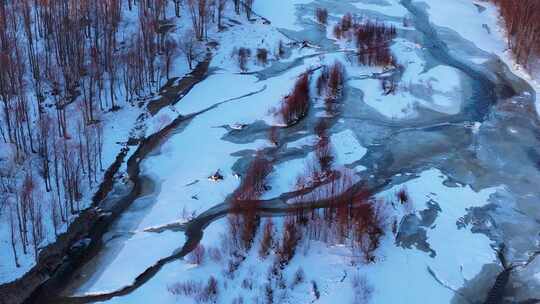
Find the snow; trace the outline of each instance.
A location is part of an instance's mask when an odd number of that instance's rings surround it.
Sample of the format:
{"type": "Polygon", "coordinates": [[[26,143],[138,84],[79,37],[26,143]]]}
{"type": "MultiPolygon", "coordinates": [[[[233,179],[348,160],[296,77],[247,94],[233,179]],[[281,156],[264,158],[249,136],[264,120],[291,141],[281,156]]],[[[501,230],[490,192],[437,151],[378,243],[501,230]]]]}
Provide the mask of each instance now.
{"type": "Polygon", "coordinates": [[[415,107],[417,103],[407,92],[399,90],[396,94],[385,95],[381,87],[379,79],[366,79],[364,80],[355,80],[350,82],[351,86],[362,89],[364,95],[363,99],[366,104],[375,109],[381,114],[389,118],[400,119],[405,118],[416,117],[416,112],[415,107]]]}
{"type": "Polygon", "coordinates": [[[287,147],[290,148],[302,148],[305,146],[312,146],[314,142],[315,143],[318,138],[316,135],[310,135],[303,137],[295,141],[289,142],[287,143],[287,147]]]}
{"type": "Polygon", "coordinates": [[[483,265],[493,262],[496,258],[490,246],[491,242],[485,235],[471,233],[470,228],[458,229],[456,223],[459,219],[467,213],[467,208],[483,206],[488,203],[489,196],[497,192],[497,188],[482,189],[479,193],[473,190],[468,186],[446,187],[443,183],[447,178],[439,170],[431,169],[420,174],[418,178],[392,188],[378,196],[385,198],[391,198],[397,191],[403,187],[407,189],[416,210],[425,209],[425,203],[431,200],[437,202],[442,210],[433,225],[427,231],[428,242],[436,253],[435,258],[429,258],[426,253],[405,249],[398,250],[391,248],[393,244],[387,243],[383,244],[384,257],[381,262],[366,268],[368,278],[374,282],[375,286],[392,286],[392,290],[400,290],[400,293],[377,292],[373,300],[374,303],[394,303],[398,302],[415,303],[449,303],[453,296],[452,292],[437,284],[427,271],[428,266],[436,273],[439,278],[454,288],[458,288],[479,273],[483,265]],[[402,276],[388,275],[390,273],[407,273],[407,277],[415,280],[403,280],[402,276]]]}
{"type": "Polygon", "coordinates": [[[280,28],[285,28],[289,30],[300,30],[301,28],[297,23],[296,6],[312,2],[312,0],[290,0],[288,1],[280,1],[279,5],[272,1],[255,1],[253,8],[254,11],[263,16],[271,21],[273,26],[280,28]]]}
{"type": "Polygon", "coordinates": [[[391,17],[404,17],[409,13],[404,7],[399,4],[399,1],[395,0],[384,0],[377,3],[372,3],[372,1],[367,1],[359,0],[356,2],[352,3],[356,8],[364,10],[375,11],[391,17]]]}
{"type": "Polygon", "coordinates": [[[486,2],[466,0],[457,0],[450,2],[442,0],[422,0],[414,3],[419,3],[423,2],[427,4],[430,21],[436,25],[449,28],[455,31],[462,37],[475,44],[477,47],[490,53],[500,54],[507,48],[506,41],[499,31],[496,31],[498,20],[498,13],[495,7],[486,2]],[[484,12],[480,12],[474,4],[478,4],[486,8],[484,12]]]}
{"type": "Polygon", "coordinates": [[[203,82],[199,84],[191,91],[189,95],[182,99],[178,108],[179,113],[183,115],[195,113],[207,108],[215,104],[219,101],[223,101],[242,96],[263,89],[264,85],[260,83],[257,83],[257,79],[255,76],[234,74],[226,72],[215,74],[210,76],[203,82]]]}
{"type": "Polygon", "coordinates": [[[336,163],[344,165],[348,165],[363,158],[363,156],[367,153],[367,149],[360,144],[355,137],[355,134],[350,130],[344,130],[344,131],[337,133],[331,135],[331,141],[334,151],[336,158],[336,163]]]}
{"type": "Polygon", "coordinates": [[[438,112],[449,114],[456,114],[460,112],[461,100],[460,75],[457,69],[447,66],[437,66],[418,76],[416,84],[422,85],[427,90],[431,100],[419,99],[421,104],[438,112]]]}
{"type": "Polygon", "coordinates": [[[97,272],[87,281],[78,288],[85,291],[82,294],[91,294],[117,290],[133,282],[135,278],[160,259],[168,256],[181,247],[185,240],[183,233],[177,233],[166,231],[158,234],[150,232],[137,232],[127,233],[127,237],[113,235],[105,236],[106,245],[97,261],[108,267],[101,267],[102,271],[97,272]]]}

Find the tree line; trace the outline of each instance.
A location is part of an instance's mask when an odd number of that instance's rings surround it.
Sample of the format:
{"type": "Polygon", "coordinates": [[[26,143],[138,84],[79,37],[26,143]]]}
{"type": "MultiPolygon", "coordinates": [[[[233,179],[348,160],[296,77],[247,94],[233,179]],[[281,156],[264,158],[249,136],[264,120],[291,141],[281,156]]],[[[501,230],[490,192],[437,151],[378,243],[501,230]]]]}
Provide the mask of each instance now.
{"type": "Polygon", "coordinates": [[[52,230],[56,236],[85,205],[82,201],[84,194],[98,183],[104,168],[104,147],[107,137],[106,127],[114,113],[125,107],[135,106],[157,94],[170,75],[174,61],[182,52],[191,70],[193,62],[200,59],[209,27],[213,25],[221,30],[224,11],[229,3],[239,15],[244,13],[250,18],[253,1],[223,0],[20,0],[0,2],[0,148],[4,150],[0,159],[0,213],[7,216],[15,265],[19,266],[19,255],[32,252],[37,260],[39,248],[46,239],[51,240],[52,230]],[[172,34],[179,18],[185,18],[190,27],[185,33],[172,34]]]}
{"type": "Polygon", "coordinates": [[[540,57],[540,2],[536,0],[493,0],[499,7],[502,18],[507,29],[507,35],[508,43],[514,54],[518,63],[530,68],[534,61],[540,57]]]}

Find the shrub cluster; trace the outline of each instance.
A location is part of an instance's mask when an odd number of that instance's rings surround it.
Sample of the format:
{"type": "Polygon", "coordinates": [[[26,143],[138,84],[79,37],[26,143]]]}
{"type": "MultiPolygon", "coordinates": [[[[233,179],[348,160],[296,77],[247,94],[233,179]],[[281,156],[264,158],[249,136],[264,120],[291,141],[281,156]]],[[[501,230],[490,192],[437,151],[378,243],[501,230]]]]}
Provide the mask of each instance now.
{"type": "Polygon", "coordinates": [[[383,23],[382,23],[368,21],[364,23],[355,24],[354,32],[358,54],[358,59],[361,64],[372,66],[386,66],[394,64],[394,60],[390,50],[390,42],[397,36],[397,32],[395,26],[387,26],[383,23]]]}
{"type": "Polygon", "coordinates": [[[536,0],[493,0],[500,8],[501,15],[504,20],[508,35],[508,43],[515,55],[517,62],[524,65],[529,68],[534,61],[540,57],[540,1],[536,0]]]}
{"type": "Polygon", "coordinates": [[[170,293],[177,296],[183,296],[190,297],[194,298],[197,303],[216,303],[219,295],[219,291],[218,284],[217,280],[211,275],[207,283],[207,284],[190,280],[186,282],[173,284],[167,288],[170,293]]]}
{"type": "Polygon", "coordinates": [[[328,68],[327,66],[323,66],[322,70],[316,82],[317,92],[319,96],[323,97],[326,103],[332,103],[338,101],[342,96],[343,89],[345,76],[345,69],[340,61],[336,61],[333,65],[328,68]]]}
{"type": "Polygon", "coordinates": [[[323,8],[317,8],[315,12],[315,14],[317,21],[321,24],[326,25],[328,21],[328,13],[327,9],[323,8]]]}
{"type": "Polygon", "coordinates": [[[372,66],[386,66],[395,64],[394,59],[391,53],[390,48],[391,41],[397,36],[397,29],[393,26],[388,26],[383,23],[375,22],[368,20],[364,22],[360,22],[353,18],[352,14],[345,14],[340,21],[333,29],[334,35],[337,39],[343,39],[354,40],[356,44],[358,61],[360,64],[372,66]]]}
{"type": "Polygon", "coordinates": [[[278,112],[284,124],[288,126],[291,126],[297,123],[303,118],[307,115],[309,109],[310,103],[310,87],[309,89],[310,78],[308,73],[303,73],[296,82],[292,92],[287,96],[283,100],[280,108],[278,112]]]}

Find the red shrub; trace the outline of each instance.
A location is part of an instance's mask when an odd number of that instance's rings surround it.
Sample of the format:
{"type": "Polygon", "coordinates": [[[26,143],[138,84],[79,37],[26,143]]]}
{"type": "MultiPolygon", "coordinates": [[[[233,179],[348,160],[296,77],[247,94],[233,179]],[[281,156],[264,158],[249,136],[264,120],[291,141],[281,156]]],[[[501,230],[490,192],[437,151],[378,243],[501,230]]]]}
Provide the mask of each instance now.
{"type": "Polygon", "coordinates": [[[269,136],[269,140],[274,146],[278,146],[279,142],[279,131],[277,127],[276,126],[272,126],[269,131],[268,138],[269,136]]]}
{"type": "Polygon", "coordinates": [[[293,257],[296,251],[297,246],[301,236],[297,226],[297,224],[293,217],[289,217],[284,220],[283,237],[282,242],[278,254],[279,262],[282,267],[288,264],[293,257]]]}
{"type": "Polygon", "coordinates": [[[238,214],[232,214],[228,217],[229,221],[229,232],[232,237],[233,245],[237,248],[245,251],[250,250],[260,222],[260,217],[258,216],[255,202],[266,189],[266,179],[272,170],[272,163],[264,157],[263,153],[258,151],[254,159],[248,168],[242,180],[241,185],[237,188],[233,194],[233,198],[232,203],[234,210],[238,214]]]}
{"type": "Polygon", "coordinates": [[[328,98],[334,100],[340,97],[341,95],[344,82],[344,68],[342,64],[337,60],[331,67],[330,69],[328,81],[328,98]]]}
{"type": "Polygon", "coordinates": [[[540,1],[536,0],[493,0],[500,8],[500,12],[505,22],[507,29],[508,37],[508,43],[515,55],[517,62],[531,68],[530,64],[534,62],[533,59],[537,59],[540,55],[540,1]]]}
{"type": "Polygon", "coordinates": [[[317,79],[316,85],[317,91],[318,96],[321,96],[326,92],[329,78],[330,77],[329,72],[327,66],[323,66],[321,72],[321,73],[317,79]]]}
{"type": "Polygon", "coordinates": [[[220,249],[218,248],[212,247],[208,249],[208,255],[212,261],[216,262],[221,262],[222,258],[222,254],[220,249]]]}
{"type": "MultiPolygon", "coordinates": [[[[242,214],[242,228],[240,238],[241,236],[241,243],[242,247],[246,252],[250,249],[252,245],[258,229],[260,224],[260,219],[255,208],[247,208],[242,214]]],[[[250,206],[254,206],[251,203],[250,206]]]]}
{"type": "Polygon", "coordinates": [[[291,285],[294,287],[304,282],[305,282],[305,273],[302,268],[298,268],[296,272],[294,274],[293,280],[291,285]]]}
{"type": "Polygon", "coordinates": [[[258,50],[257,48],[257,52],[256,54],[257,60],[259,64],[266,65],[268,62],[268,50],[263,48],[259,48],[258,50]]]}
{"type": "Polygon", "coordinates": [[[199,244],[192,252],[187,255],[187,261],[192,264],[196,264],[199,265],[203,263],[205,255],[205,249],[203,245],[199,244]]]}
{"type": "Polygon", "coordinates": [[[173,284],[167,288],[169,292],[174,295],[178,295],[190,297],[194,298],[196,302],[201,303],[210,303],[208,302],[216,303],[218,296],[218,282],[212,275],[205,286],[200,282],[196,282],[192,280],[182,283],[173,284]]]}
{"type": "Polygon", "coordinates": [[[238,50],[238,55],[237,55],[239,67],[242,72],[248,71],[247,70],[247,66],[248,60],[251,56],[251,50],[246,48],[243,48],[243,47],[238,50]]]}
{"type": "Polygon", "coordinates": [[[334,38],[335,36],[338,39],[342,39],[343,35],[342,27],[339,25],[335,25],[333,29],[334,38]]]}
{"type": "Polygon", "coordinates": [[[323,8],[317,8],[315,13],[317,21],[322,24],[326,25],[328,20],[328,13],[327,9],[323,8]]]}
{"type": "Polygon", "coordinates": [[[401,189],[396,193],[396,196],[398,200],[401,204],[405,204],[409,202],[410,198],[406,188],[405,187],[401,189]]]}
{"type": "Polygon", "coordinates": [[[355,206],[353,215],[354,235],[354,246],[362,253],[364,261],[367,263],[375,262],[375,252],[380,245],[380,240],[384,234],[384,232],[386,217],[382,204],[374,201],[365,202],[365,201],[356,206],[355,206]]]}
{"type": "Polygon", "coordinates": [[[200,282],[196,282],[192,280],[182,283],[178,283],[168,286],[168,291],[173,295],[180,296],[178,295],[188,296],[188,297],[197,295],[201,292],[203,288],[203,284],[200,282]]]}
{"type": "Polygon", "coordinates": [[[380,47],[365,48],[358,50],[357,58],[359,63],[363,65],[374,66],[387,66],[394,65],[394,59],[391,53],[389,46],[378,46],[380,47]]]}
{"type": "Polygon", "coordinates": [[[333,152],[331,147],[330,138],[327,136],[319,138],[316,146],[315,153],[319,163],[321,169],[324,173],[329,174],[331,170],[332,164],[334,160],[333,152]]]}
{"type": "Polygon", "coordinates": [[[195,298],[197,302],[202,303],[215,303],[217,302],[218,294],[218,283],[216,279],[212,276],[210,276],[210,277],[207,284],[202,291],[198,294],[196,298],[195,298]]]}
{"type": "Polygon", "coordinates": [[[364,23],[360,23],[355,25],[355,36],[358,49],[359,48],[368,48],[377,47],[383,44],[388,43],[394,39],[397,35],[397,30],[393,25],[389,26],[385,25],[384,23],[372,22],[368,20],[368,21],[364,23]]]}
{"type": "Polygon", "coordinates": [[[243,226],[243,219],[241,215],[237,214],[231,214],[227,217],[228,221],[228,234],[224,239],[224,246],[228,251],[232,253],[236,253],[242,250],[241,237],[243,226]]]}
{"type": "Polygon", "coordinates": [[[353,19],[352,14],[348,13],[342,17],[340,24],[341,30],[341,32],[346,32],[350,30],[353,26],[353,19]]]}
{"type": "Polygon", "coordinates": [[[255,204],[251,203],[247,203],[242,205],[241,211],[238,211],[238,214],[232,214],[228,216],[228,227],[231,238],[233,248],[232,253],[239,254],[242,252],[247,252],[251,248],[260,223],[260,217],[258,216],[255,204]]]}
{"type": "Polygon", "coordinates": [[[233,193],[235,201],[243,201],[254,200],[258,199],[261,194],[266,191],[266,180],[267,176],[271,173],[272,169],[272,163],[265,157],[261,151],[258,151],[255,157],[249,166],[242,180],[241,184],[234,194],[233,193]]]}
{"type": "Polygon", "coordinates": [[[315,132],[316,134],[319,138],[328,137],[327,130],[328,130],[328,126],[325,120],[324,119],[320,119],[315,127],[315,132]]]}
{"type": "Polygon", "coordinates": [[[334,26],[333,31],[334,36],[338,39],[342,39],[347,38],[347,40],[350,40],[351,36],[351,31],[355,26],[355,22],[352,15],[353,14],[347,13],[342,18],[339,23],[334,26]]]}
{"type": "Polygon", "coordinates": [[[270,219],[265,222],[263,230],[263,235],[261,241],[259,252],[259,256],[263,258],[267,257],[270,252],[270,251],[273,246],[273,242],[274,225],[271,219],[270,219]]]}
{"type": "MultiPolygon", "coordinates": [[[[304,225],[310,238],[326,242],[342,244],[349,240],[353,248],[359,251],[363,261],[370,263],[375,261],[375,252],[379,246],[386,226],[386,218],[384,205],[378,201],[369,201],[370,193],[364,190],[354,190],[354,176],[351,170],[343,170],[338,173],[332,175],[319,186],[307,194],[298,197],[298,202],[319,201],[327,200],[330,204],[321,211],[312,210],[310,215],[304,210],[298,210],[295,221],[304,225]]],[[[305,189],[313,185],[306,184],[305,178],[299,178],[298,189],[305,189]]]]}
{"type": "Polygon", "coordinates": [[[306,116],[308,112],[310,104],[309,73],[305,73],[300,76],[295,84],[294,88],[292,93],[284,98],[279,112],[284,123],[288,126],[294,125],[296,123],[306,116]]]}
{"type": "Polygon", "coordinates": [[[397,32],[394,26],[387,26],[383,23],[367,21],[367,22],[355,25],[355,33],[359,63],[366,65],[388,66],[394,63],[393,57],[390,50],[390,42],[397,36],[397,32]]]}

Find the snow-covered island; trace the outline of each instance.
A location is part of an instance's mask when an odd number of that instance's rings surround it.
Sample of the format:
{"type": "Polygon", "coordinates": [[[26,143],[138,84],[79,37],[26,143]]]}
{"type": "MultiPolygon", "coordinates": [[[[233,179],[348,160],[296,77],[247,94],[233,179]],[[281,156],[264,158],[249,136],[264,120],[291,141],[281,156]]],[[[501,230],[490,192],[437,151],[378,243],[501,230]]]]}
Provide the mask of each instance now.
{"type": "Polygon", "coordinates": [[[406,303],[540,303],[540,177],[540,26],[540,4],[533,1],[492,0],[157,0],[41,1],[19,0],[0,3],[0,289],[0,304],[31,303],[326,303],[383,304],[406,303]]]}

